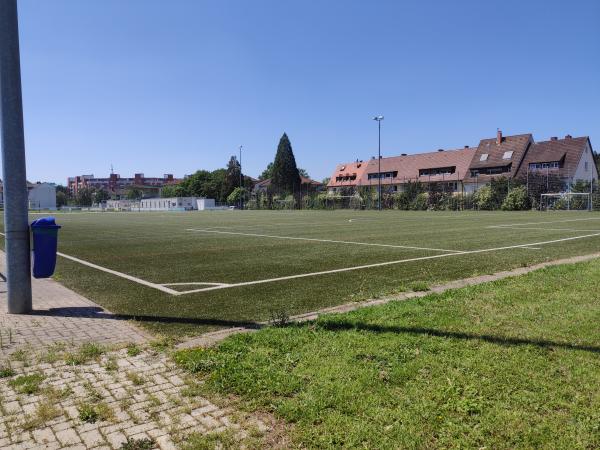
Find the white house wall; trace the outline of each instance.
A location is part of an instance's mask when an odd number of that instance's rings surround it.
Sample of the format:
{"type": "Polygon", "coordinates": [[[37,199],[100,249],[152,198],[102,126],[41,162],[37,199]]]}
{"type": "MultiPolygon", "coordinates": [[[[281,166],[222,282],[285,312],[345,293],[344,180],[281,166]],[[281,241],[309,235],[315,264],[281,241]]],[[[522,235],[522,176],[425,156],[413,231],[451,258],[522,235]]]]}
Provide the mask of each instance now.
{"type": "Polygon", "coordinates": [[[56,187],[50,184],[42,183],[33,186],[29,191],[28,196],[30,209],[37,209],[56,210],[56,187]]]}
{"type": "Polygon", "coordinates": [[[597,181],[598,179],[598,175],[594,161],[592,151],[589,142],[588,142],[585,149],[582,154],[580,161],[573,177],[573,181],[581,180],[588,181],[592,178],[597,181]]]}

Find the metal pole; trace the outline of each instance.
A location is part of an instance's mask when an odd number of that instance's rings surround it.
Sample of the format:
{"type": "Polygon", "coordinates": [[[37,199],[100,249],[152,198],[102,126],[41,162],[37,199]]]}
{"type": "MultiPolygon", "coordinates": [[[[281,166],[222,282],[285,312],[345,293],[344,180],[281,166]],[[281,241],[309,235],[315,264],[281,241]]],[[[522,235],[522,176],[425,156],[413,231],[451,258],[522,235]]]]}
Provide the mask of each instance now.
{"type": "Polygon", "coordinates": [[[378,208],[381,212],[381,120],[378,120],[378,175],[378,208]]]}
{"type": "Polygon", "coordinates": [[[244,147],[240,145],[239,150],[239,163],[240,177],[239,175],[240,181],[240,190],[241,188],[240,197],[240,209],[243,209],[243,185],[242,164],[242,147],[244,147]]]}
{"type": "Polygon", "coordinates": [[[588,210],[591,211],[592,211],[592,205],[593,187],[593,171],[591,171],[590,178],[590,193],[588,201],[588,210]]]}
{"type": "Polygon", "coordinates": [[[4,190],[4,216],[8,312],[16,314],[30,312],[32,308],[31,277],[30,272],[30,252],[28,218],[28,194],[27,190],[21,85],[17,6],[16,0],[0,0],[0,106],[1,136],[4,190]]]}

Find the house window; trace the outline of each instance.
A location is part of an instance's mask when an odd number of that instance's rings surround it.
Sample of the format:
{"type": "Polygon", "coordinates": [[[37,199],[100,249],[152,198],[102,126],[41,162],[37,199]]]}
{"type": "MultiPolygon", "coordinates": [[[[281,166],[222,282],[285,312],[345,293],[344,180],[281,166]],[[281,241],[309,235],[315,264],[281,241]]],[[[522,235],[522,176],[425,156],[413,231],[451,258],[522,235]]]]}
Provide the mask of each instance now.
{"type": "Polygon", "coordinates": [[[588,170],[588,162],[586,161],[584,165],[586,173],[588,170]]]}
{"type": "Polygon", "coordinates": [[[451,167],[429,168],[423,169],[419,169],[419,176],[438,175],[449,175],[455,173],[457,167],[453,166],[449,166],[451,167]]]}
{"type": "Polygon", "coordinates": [[[504,152],[502,160],[508,160],[512,158],[513,154],[513,151],[506,151],[507,152],[504,152]]]}
{"type": "Polygon", "coordinates": [[[485,153],[480,156],[480,161],[487,161],[488,159],[489,154],[485,153]]]}
{"type": "Polygon", "coordinates": [[[396,177],[398,172],[397,171],[394,171],[390,172],[382,172],[381,174],[375,173],[370,173],[368,174],[368,178],[369,180],[373,179],[382,178],[392,178],[396,177]]]}
{"type": "Polygon", "coordinates": [[[552,161],[554,162],[538,163],[531,163],[529,164],[529,168],[530,170],[549,169],[559,169],[560,167],[560,162],[558,161],[552,161]]]}

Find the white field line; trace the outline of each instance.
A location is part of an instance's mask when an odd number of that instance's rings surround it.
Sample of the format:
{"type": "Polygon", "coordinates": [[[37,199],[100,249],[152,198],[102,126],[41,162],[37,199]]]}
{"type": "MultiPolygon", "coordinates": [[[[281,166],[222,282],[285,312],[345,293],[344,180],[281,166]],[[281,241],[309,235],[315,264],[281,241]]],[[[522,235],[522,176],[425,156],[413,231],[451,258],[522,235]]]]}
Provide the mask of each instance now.
{"type": "Polygon", "coordinates": [[[516,230],[530,230],[553,231],[558,231],[581,232],[600,232],[600,230],[584,229],[560,228],[556,228],[534,227],[530,227],[510,226],[512,227],[504,226],[488,226],[487,228],[499,229],[516,230]]]}
{"type": "MultiPolygon", "coordinates": [[[[120,272],[77,258],[57,251],[57,255],[62,257],[92,268],[129,280],[145,286],[153,288],[169,294],[173,295],[179,292],[159,284],[154,283],[120,272]]],[[[0,231],[0,235],[4,236],[6,235],[0,231]]]]}
{"type": "Polygon", "coordinates": [[[160,285],[165,286],[176,286],[197,285],[203,285],[222,286],[226,286],[229,284],[225,283],[221,283],[201,282],[179,282],[177,283],[164,283],[160,285]]]}
{"type": "Polygon", "coordinates": [[[444,252],[461,253],[461,251],[436,248],[432,248],[412,246],[397,245],[389,244],[370,243],[350,241],[324,239],[300,237],[296,237],[273,235],[249,233],[201,229],[185,229],[188,231],[219,234],[237,235],[255,237],[271,238],[275,239],[292,240],[308,241],[330,243],[350,244],[355,245],[372,246],[393,248],[410,249],[434,251],[444,252]]]}
{"type": "Polygon", "coordinates": [[[505,224],[495,225],[495,227],[508,227],[524,225],[541,225],[545,224],[564,223],[580,221],[599,220],[600,220],[600,217],[593,217],[589,218],[569,219],[562,220],[552,221],[539,222],[521,223],[505,224]]]}
{"type": "Polygon", "coordinates": [[[166,293],[176,295],[178,291],[169,288],[160,284],[153,283],[136,277],[101,266],[92,263],[72,256],[57,252],[57,256],[58,255],[62,257],[92,268],[135,282],[139,284],[159,290],[166,293]]]}
{"type": "MultiPolygon", "coordinates": [[[[452,253],[447,253],[436,255],[384,262],[316,272],[259,280],[229,284],[220,283],[210,287],[186,291],[178,291],[165,287],[168,285],[154,283],[120,272],[59,252],[57,252],[57,255],[89,267],[111,274],[160,291],[176,296],[194,293],[234,287],[238,287],[282,281],[357,270],[398,264],[419,261],[428,260],[447,257],[498,251],[503,250],[521,248],[535,248],[532,246],[537,246],[580,239],[599,236],[599,233],[585,235],[565,238],[539,242],[509,246],[476,250],[464,251],[452,251],[452,253]]],[[[5,236],[1,231],[0,235],[5,236]]]]}
{"type": "Polygon", "coordinates": [[[237,283],[222,286],[218,286],[178,292],[173,295],[181,295],[235,287],[240,287],[281,281],[331,274],[384,266],[393,265],[404,263],[428,260],[447,257],[474,254],[520,248],[530,248],[533,246],[537,246],[586,238],[591,237],[600,236],[600,233],[586,235],[552,240],[532,243],[501,247],[451,253],[405,259],[344,268],[281,277],[237,283]]]}

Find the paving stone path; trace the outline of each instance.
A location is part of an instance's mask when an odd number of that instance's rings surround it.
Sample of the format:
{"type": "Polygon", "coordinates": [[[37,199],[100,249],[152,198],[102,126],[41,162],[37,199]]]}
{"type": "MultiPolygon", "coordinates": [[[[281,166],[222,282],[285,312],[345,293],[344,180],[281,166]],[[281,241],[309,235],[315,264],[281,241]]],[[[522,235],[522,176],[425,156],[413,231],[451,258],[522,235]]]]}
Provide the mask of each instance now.
{"type": "MultiPolygon", "coordinates": [[[[263,422],[236,412],[233,408],[217,406],[199,394],[199,382],[176,366],[167,350],[156,350],[152,336],[87,299],[52,280],[33,280],[33,313],[24,315],[7,314],[6,282],[0,276],[0,449],[119,449],[129,439],[145,448],[172,449],[181,447],[192,434],[230,433],[242,441],[249,433],[258,436],[267,429],[263,422]]],[[[0,273],[4,273],[4,254],[0,251],[0,273]]]]}
{"type": "MultiPolygon", "coordinates": [[[[199,381],[187,376],[167,355],[150,347],[141,350],[137,346],[95,355],[87,361],[69,362],[75,356],[85,354],[81,349],[69,354],[70,349],[57,344],[40,355],[42,360],[57,359],[53,362],[28,363],[14,359],[10,364],[14,372],[10,377],[0,379],[0,448],[18,449],[23,448],[57,449],[68,448],[95,449],[118,449],[129,439],[145,442],[152,448],[169,449],[177,448],[193,433],[217,433],[229,430],[243,438],[249,428],[259,433],[267,428],[257,420],[242,419],[233,409],[217,406],[198,394],[199,381]],[[21,385],[20,380],[29,380],[21,385]]],[[[88,346],[86,351],[97,350],[97,346],[88,346]]]]}
{"type": "MultiPolygon", "coordinates": [[[[81,343],[86,342],[94,342],[108,344],[128,343],[133,342],[142,343],[152,339],[149,334],[114,315],[93,302],[50,279],[33,280],[33,313],[25,315],[7,315],[7,303],[6,284],[3,277],[0,277],[0,359],[7,356],[14,351],[25,346],[35,349],[42,348],[55,342],[81,343]]],[[[5,255],[0,251],[0,273],[5,273],[5,255]]]]}

